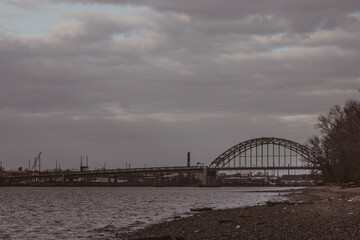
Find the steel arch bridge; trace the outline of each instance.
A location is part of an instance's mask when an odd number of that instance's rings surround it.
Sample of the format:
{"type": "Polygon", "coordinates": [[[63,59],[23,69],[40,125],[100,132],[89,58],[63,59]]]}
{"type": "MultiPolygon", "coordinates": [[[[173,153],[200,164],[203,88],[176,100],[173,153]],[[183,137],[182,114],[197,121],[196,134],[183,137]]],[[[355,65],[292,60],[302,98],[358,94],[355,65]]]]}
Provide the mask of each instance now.
{"type": "Polygon", "coordinates": [[[306,146],[293,141],[281,138],[269,137],[263,137],[261,138],[255,138],[240,143],[228,149],[215,159],[209,166],[209,168],[217,171],[224,170],[272,170],[305,170],[316,169],[315,166],[308,164],[314,156],[314,153],[312,149],[306,146]]]}

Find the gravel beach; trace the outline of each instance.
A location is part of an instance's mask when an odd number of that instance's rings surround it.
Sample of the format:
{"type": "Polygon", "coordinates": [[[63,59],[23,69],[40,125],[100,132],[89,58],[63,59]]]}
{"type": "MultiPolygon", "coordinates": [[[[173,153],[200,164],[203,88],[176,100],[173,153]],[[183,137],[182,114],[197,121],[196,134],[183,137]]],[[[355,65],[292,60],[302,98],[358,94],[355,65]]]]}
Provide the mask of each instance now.
{"type": "Polygon", "coordinates": [[[270,202],[266,205],[233,209],[221,210],[202,212],[190,217],[153,225],[145,229],[130,233],[118,235],[117,239],[131,240],[138,239],[150,239],[154,240],[167,239],[186,239],[213,240],[228,239],[360,239],[360,188],[352,188],[342,189],[339,187],[314,187],[305,189],[293,191],[287,195],[288,200],[283,202],[270,202]]]}

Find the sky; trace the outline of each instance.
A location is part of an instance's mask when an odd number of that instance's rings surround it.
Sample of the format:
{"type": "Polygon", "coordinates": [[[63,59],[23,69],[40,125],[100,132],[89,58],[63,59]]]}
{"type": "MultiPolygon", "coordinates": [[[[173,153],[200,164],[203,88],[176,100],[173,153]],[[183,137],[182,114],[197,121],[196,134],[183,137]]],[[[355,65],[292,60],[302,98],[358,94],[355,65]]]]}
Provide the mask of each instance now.
{"type": "Polygon", "coordinates": [[[191,152],[192,164],[199,162],[209,165],[217,156],[237,143],[257,137],[280,137],[302,143],[318,132],[314,127],[318,116],[326,113],[333,104],[342,105],[348,99],[360,99],[360,1],[356,0],[223,0],[45,0],[0,0],[0,160],[6,169],[28,166],[28,161],[42,152],[42,169],[54,168],[57,161],[63,169],[79,169],[81,156],[88,156],[90,169],[103,167],[105,162],[107,168],[124,168],[128,162],[133,167],[179,166],[186,164],[187,152],[191,152]]]}

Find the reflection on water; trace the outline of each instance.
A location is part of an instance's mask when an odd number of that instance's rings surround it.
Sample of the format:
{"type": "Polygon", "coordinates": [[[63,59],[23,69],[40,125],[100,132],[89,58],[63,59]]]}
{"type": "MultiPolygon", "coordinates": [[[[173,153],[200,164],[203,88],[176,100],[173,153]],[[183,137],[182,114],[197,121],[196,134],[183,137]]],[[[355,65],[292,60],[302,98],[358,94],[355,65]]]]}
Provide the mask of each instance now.
{"type": "Polygon", "coordinates": [[[184,217],[190,215],[189,209],[199,207],[212,207],[218,209],[240,207],[240,206],[261,204],[270,199],[279,198],[278,193],[274,192],[255,192],[260,191],[275,190],[280,188],[190,188],[172,187],[156,188],[152,187],[136,188],[127,187],[115,188],[59,188],[3,188],[0,191],[0,239],[110,239],[118,232],[127,231],[139,228],[162,221],[169,220],[176,216],[184,217]]]}

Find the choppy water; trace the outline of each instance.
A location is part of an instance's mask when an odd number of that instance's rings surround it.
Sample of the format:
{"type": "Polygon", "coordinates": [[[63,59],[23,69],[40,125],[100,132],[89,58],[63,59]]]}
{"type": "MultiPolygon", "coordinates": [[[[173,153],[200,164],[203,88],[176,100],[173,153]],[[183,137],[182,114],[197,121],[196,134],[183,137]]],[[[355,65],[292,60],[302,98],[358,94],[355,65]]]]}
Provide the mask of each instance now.
{"type": "Polygon", "coordinates": [[[216,209],[232,208],[236,207],[260,204],[275,198],[280,198],[277,192],[256,192],[260,191],[270,191],[283,188],[179,188],[174,187],[157,188],[151,187],[145,188],[108,188],[104,187],[98,188],[94,187],[86,188],[20,188],[8,188],[2,187],[0,191],[0,239],[110,239],[115,236],[115,233],[137,229],[158,222],[169,220],[176,216],[184,217],[190,215],[190,208],[205,207],[212,207],[216,209]]]}

